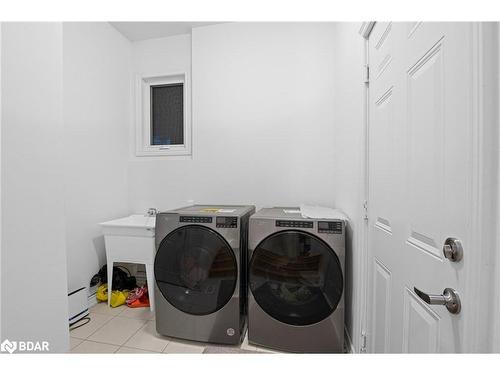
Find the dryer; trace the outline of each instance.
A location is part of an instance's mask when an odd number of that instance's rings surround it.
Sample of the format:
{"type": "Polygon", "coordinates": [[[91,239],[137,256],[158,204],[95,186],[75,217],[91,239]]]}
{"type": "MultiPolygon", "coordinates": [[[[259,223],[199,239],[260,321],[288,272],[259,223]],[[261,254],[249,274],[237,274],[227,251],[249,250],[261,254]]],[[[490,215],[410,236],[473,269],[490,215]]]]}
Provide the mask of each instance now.
{"type": "Polygon", "coordinates": [[[156,328],[161,335],[191,340],[223,344],[240,344],[246,329],[247,286],[246,282],[248,231],[249,216],[255,212],[254,206],[219,206],[195,205],[157,214],[155,237],[156,251],[154,267],[155,280],[156,328]]]}
{"type": "Polygon", "coordinates": [[[278,207],[262,209],[250,217],[249,248],[250,261],[249,266],[248,337],[250,343],[284,351],[311,353],[338,353],[343,351],[344,337],[344,292],[345,230],[345,222],[341,220],[307,219],[302,217],[298,208],[287,208],[278,207]]]}

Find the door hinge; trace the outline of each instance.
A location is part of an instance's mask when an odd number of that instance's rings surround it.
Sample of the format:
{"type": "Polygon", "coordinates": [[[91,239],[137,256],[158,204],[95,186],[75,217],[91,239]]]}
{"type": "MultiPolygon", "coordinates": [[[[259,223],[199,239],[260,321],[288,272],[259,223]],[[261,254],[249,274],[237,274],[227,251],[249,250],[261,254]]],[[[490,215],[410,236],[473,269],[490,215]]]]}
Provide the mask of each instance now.
{"type": "Polygon", "coordinates": [[[368,64],[367,64],[363,67],[365,68],[364,77],[364,82],[365,84],[369,84],[370,76],[370,69],[368,64]]]}
{"type": "Polygon", "coordinates": [[[367,347],[367,337],[366,332],[363,331],[361,334],[361,342],[360,353],[366,353],[367,347]]]}
{"type": "Polygon", "coordinates": [[[367,221],[368,219],[368,202],[365,200],[363,203],[363,219],[367,221]]]}

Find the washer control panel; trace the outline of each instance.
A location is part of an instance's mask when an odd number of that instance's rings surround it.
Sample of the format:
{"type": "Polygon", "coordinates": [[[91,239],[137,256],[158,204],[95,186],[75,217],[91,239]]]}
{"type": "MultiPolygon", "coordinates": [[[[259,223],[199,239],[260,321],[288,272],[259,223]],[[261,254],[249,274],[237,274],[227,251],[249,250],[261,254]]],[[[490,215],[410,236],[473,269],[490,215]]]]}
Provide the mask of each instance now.
{"type": "Polygon", "coordinates": [[[219,216],[221,217],[216,217],[216,227],[219,228],[237,228],[237,217],[225,217],[219,216]]]}
{"type": "Polygon", "coordinates": [[[275,222],[276,227],[282,227],[301,228],[313,228],[313,222],[311,221],[306,221],[286,220],[276,220],[276,224],[275,222]]]}
{"type": "Polygon", "coordinates": [[[342,234],[342,222],[334,222],[328,221],[330,222],[323,221],[319,221],[318,224],[318,233],[342,234]]]}
{"type": "Polygon", "coordinates": [[[212,223],[213,219],[212,217],[198,216],[180,216],[180,217],[179,221],[182,223],[212,223]]]}

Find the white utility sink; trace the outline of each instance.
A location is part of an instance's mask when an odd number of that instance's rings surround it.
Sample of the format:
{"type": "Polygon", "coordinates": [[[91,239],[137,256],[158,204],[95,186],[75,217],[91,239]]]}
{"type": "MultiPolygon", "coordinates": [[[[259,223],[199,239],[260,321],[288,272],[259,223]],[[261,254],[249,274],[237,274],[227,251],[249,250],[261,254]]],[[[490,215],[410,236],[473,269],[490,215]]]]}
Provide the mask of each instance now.
{"type": "Polygon", "coordinates": [[[107,261],[108,281],[108,290],[112,290],[112,284],[111,286],[113,265],[116,262],[134,263],[145,264],[146,269],[149,297],[151,308],[154,312],[154,275],[153,270],[154,266],[155,246],[154,238],[155,234],[155,216],[140,214],[136,214],[102,223],[100,223],[104,235],[107,261]]]}
{"type": "Polygon", "coordinates": [[[115,235],[138,236],[154,237],[155,221],[157,217],[141,214],[134,214],[129,216],[105,222],[101,223],[100,224],[103,229],[104,235],[115,235]]]}

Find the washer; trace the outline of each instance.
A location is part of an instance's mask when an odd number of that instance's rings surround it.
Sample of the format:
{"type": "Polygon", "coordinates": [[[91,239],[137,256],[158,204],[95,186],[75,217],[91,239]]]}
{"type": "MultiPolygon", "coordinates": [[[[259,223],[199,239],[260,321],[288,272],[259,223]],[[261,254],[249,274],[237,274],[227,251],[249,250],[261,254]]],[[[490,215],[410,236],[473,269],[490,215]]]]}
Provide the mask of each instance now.
{"type": "Polygon", "coordinates": [[[288,208],[279,207],[263,209],[251,216],[249,234],[249,289],[248,313],[249,325],[249,343],[285,351],[312,353],[336,353],[343,352],[344,336],[344,298],[345,222],[340,220],[306,219],[302,217],[298,208],[288,208]]]}
{"type": "Polygon", "coordinates": [[[240,344],[246,329],[247,286],[246,282],[248,231],[249,216],[255,212],[254,206],[217,206],[195,205],[171,211],[159,213],[156,218],[156,252],[154,268],[155,277],[156,327],[158,333],[167,336],[191,340],[223,344],[240,344]]]}

